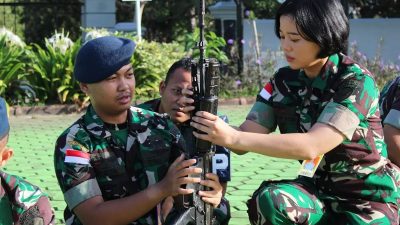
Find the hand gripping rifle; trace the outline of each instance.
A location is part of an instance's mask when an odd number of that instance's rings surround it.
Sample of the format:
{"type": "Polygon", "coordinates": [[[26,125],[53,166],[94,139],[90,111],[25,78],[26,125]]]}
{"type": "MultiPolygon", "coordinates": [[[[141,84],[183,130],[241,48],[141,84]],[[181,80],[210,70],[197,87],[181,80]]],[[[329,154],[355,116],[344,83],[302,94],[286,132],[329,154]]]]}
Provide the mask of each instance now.
{"type": "MultiPolygon", "coordinates": [[[[193,115],[198,111],[206,111],[216,115],[217,114],[218,100],[219,74],[220,64],[216,59],[211,58],[209,59],[205,58],[205,49],[204,26],[205,4],[205,0],[200,0],[200,14],[199,18],[200,38],[198,45],[200,52],[199,61],[192,60],[191,67],[194,104],[195,108],[193,115]]],[[[186,186],[195,190],[193,194],[183,197],[183,203],[181,207],[177,208],[178,214],[172,221],[172,225],[215,225],[219,223],[213,218],[213,206],[203,201],[198,194],[198,191],[209,189],[198,184],[191,184],[186,186]]],[[[188,148],[188,157],[197,159],[196,167],[202,168],[201,178],[205,180],[205,174],[212,172],[212,158],[215,152],[215,145],[207,141],[195,138],[191,131],[185,138],[188,148]]],[[[202,133],[200,130],[196,132],[202,133]]]]}

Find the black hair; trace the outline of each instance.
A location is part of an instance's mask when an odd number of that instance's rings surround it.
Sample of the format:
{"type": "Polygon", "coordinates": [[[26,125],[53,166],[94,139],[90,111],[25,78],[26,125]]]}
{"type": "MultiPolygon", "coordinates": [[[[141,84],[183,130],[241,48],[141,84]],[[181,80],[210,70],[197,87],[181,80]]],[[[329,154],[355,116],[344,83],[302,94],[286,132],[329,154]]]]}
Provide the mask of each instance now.
{"type": "Polygon", "coordinates": [[[165,80],[165,84],[168,84],[169,80],[170,80],[171,76],[177,69],[181,68],[189,72],[191,72],[191,68],[192,62],[191,58],[183,58],[173,63],[173,64],[169,69],[166,76],[165,80]]]}
{"type": "Polygon", "coordinates": [[[286,0],[278,9],[275,19],[275,33],[278,38],[280,38],[280,20],[281,16],[288,16],[293,19],[300,34],[306,40],[316,43],[321,49],[317,57],[322,58],[329,56],[336,53],[346,53],[349,33],[349,23],[340,0],[286,0]]]}

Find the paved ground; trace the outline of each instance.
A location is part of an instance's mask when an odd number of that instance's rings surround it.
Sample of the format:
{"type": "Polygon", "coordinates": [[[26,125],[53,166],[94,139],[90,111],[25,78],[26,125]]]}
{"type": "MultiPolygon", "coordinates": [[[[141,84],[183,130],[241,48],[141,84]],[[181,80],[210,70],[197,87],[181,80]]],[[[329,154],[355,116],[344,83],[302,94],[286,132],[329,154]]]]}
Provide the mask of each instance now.
{"type": "MultiPolygon", "coordinates": [[[[63,224],[62,215],[62,211],[65,207],[62,194],[59,188],[54,174],[53,163],[53,159],[54,143],[59,134],[68,126],[77,119],[80,115],[49,115],[47,116],[40,115],[36,116],[27,116],[11,117],[11,133],[9,142],[9,146],[15,150],[14,158],[11,159],[5,168],[7,172],[18,175],[39,186],[48,193],[51,199],[52,205],[56,211],[58,224],[63,224]]],[[[292,160],[287,160],[272,158],[250,153],[245,155],[239,156],[232,153],[232,181],[228,183],[227,197],[231,203],[232,217],[230,225],[244,225],[249,224],[247,217],[245,202],[263,180],[274,179],[293,178],[298,168],[298,163],[292,160]]],[[[237,126],[243,119],[249,110],[249,106],[220,106],[220,112],[229,116],[230,123],[237,126]]]]}

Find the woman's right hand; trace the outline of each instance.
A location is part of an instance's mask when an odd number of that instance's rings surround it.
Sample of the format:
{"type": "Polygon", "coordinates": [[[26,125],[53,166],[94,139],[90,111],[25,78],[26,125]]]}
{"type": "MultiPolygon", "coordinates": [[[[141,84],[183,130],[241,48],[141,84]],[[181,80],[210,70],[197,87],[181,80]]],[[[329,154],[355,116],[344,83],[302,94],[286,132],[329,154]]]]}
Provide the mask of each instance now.
{"type": "Polygon", "coordinates": [[[239,136],[239,132],[230,126],[217,116],[207,112],[203,111],[198,111],[192,118],[191,126],[205,133],[206,134],[202,134],[197,132],[193,132],[194,136],[201,139],[212,142],[212,143],[230,148],[234,148],[239,136]]]}

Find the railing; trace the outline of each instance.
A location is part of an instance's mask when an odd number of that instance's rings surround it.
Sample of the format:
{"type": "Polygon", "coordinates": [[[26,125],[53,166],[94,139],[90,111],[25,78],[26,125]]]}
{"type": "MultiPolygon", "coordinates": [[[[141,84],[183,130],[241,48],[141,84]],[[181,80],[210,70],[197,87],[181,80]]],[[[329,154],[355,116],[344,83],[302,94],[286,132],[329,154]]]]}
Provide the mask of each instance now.
{"type": "Polygon", "coordinates": [[[47,30],[54,32],[62,27],[66,27],[72,24],[66,24],[69,18],[74,17],[79,23],[79,24],[74,23],[79,31],[80,22],[80,14],[83,3],[79,0],[74,1],[70,0],[59,1],[45,0],[0,0],[0,27],[6,27],[28,41],[36,42],[38,40],[42,41],[48,35],[48,32],[44,32],[43,27],[47,30]],[[31,32],[37,30],[33,33],[38,36],[32,36],[31,32]]]}

